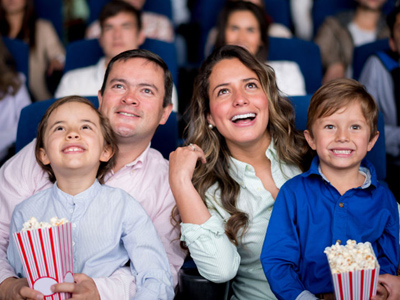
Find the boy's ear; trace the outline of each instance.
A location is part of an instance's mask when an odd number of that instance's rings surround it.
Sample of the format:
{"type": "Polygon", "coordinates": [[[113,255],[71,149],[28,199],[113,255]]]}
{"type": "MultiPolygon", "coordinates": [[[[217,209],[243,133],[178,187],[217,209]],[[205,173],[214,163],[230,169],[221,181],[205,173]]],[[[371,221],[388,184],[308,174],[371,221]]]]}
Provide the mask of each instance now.
{"type": "Polygon", "coordinates": [[[114,152],[111,147],[112,146],[106,145],[105,145],[101,155],[100,157],[100,161],[103,162],[105,162],[109,161],[114,154],[114,152]]]}
{"type": "Polygon", "coordinates": [[[307,142],[312,150],[316,150],[316,146],[314,140],[311,135],[311,133],[307,130],[305,130],[304,133],[305,138],[307,142]]]}
{"type": "Polygon", "coordinates": [[[368,144],[368,148],[367,146],[368,152],[372,149],[376,142],[379,136],[379,131],[377,131],[375,135],[371,138],[368,144]]]}
{"type": "Polygon", "coordinates": [[[44,165],[49,165],[50,163],[50,161],[44,148],[40,148],[39,156],[40,160],[43,164],[44,165]]]}

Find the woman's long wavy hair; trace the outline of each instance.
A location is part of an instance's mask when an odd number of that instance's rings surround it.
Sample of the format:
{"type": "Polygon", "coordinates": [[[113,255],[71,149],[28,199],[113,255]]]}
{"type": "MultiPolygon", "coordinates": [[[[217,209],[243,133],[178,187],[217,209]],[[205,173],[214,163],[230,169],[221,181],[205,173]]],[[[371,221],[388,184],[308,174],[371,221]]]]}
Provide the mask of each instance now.
{"type": "Polygon", "coordinates": [[[5,98],[8,94],[15,95],[20,88],[22,83],[16,71],[15,62],[11,55],[4,44],[0,35],[0,101],[5,98]]]}
{"type": "Polygon", "coordinates": [[[299,167],[304,171],[308,166],[309,149],[302,133],[295,129],[294,116],[294,110],[289,100],[281,96],[277,86],[274,72],[272,68],[259,61],[245,49],[239,46],[227,45],[215,50],[203,63],[194,84],[194,92],[189,109],[190,121],[187,129],[188,133],[187,142],[199,145],[203,150],[207,160],[206,164],[198,163],[193,175],[193,183],[201,198],[205,199],[206,191],[217,182],[221,197],[221,205],[231,216],[226,224],[225,230],[228,237],[235,245],[239,245],[238,235],[240,239],[246,231],[249,223],[248,215],[237,208],[237,201],[240,190],[239,184],[229,176],[229,167],[231,154],[224,137],[219,133],[217,128],[209,129],[206,115],[210,114],[209,79],[215,65],[219,62],[226,59],[238,59],[248,68],[256,73],[268,100],[269,114],[269,123],[266,129],[274,141],[279,160],[299,167]]]}
{"type": "MultiPolygon", "coordinates": [[[[34,4],[33,0],[26,0],[26,4],[24,8],[24,15],[19,33],[17,34],[16,38],[24,41],[29,44],[30,48],[34,49],[35,45],[36,35],[35,29],[36,31],[36,26],[37,16],[34,8],[34,4]]],[[[1,35],[5,36],[9,36],[10,32],[10,26],[8,22],[6,17],[7,13],[4,8],[0,3],[0,31],[1,35]]]]}

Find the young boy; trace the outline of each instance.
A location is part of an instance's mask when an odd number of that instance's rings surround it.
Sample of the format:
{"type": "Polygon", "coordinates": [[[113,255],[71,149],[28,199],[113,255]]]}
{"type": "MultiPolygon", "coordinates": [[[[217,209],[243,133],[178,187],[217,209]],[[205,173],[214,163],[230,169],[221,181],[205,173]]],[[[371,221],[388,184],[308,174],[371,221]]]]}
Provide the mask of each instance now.
{"type": "MultiPolygon", "coordinates": [[[[40,221],[48,221],[53,217],[65,218],[72,222],[72,233],[74,264],[74,273],[84,273],[91,277],[107,277],[130,260],[131,273],[136,277],[136,292],[135,299],[172,299],[174,294],[168,260],[163,246],[150,219],[139,203],[123,190],[99,184],[104,176],[113,165],[113,156],[117,150],[114,134],[107,119],[86,99],[78,96],[69,96],[56,101],[46,112],[39,126],[35,152],[38,162],[47,172],[51,181],[57,181],[53,186],[34,195],[16,206],[11,221],[10,235],[21,230],[23,223],[33,216],[40,221]]],[[[25,276],[14,240],[9,243],[8,258],[16,273],[21,277],[25,276]]]]}
{"type": "MultiPolygon", "coordinates": [[[[364,158],[374,145],[379,135],[377,131],[378,109],[374,100],[358,82],[350,79],[339,79],[322,86],[312,97],[308,112],[307,128],[305,136],[310,146],[317,154],[312,163],[310,170],[291,179],[282,187],[276,200],[261,254],[261,260],[264,271],[272,290],[279,299],[331,299],[334,290],[328,263],[324,249],[339,241],[344,245],[349,238],[363,243],[368,241],[372,244],[381,268],[380,273],[396,274],[399,257],[399,219],[396,199],[387,188],[378,183],[374,167],[364,158]]],[[[378,286],[379,293],[384,292],[383,287],[378,286]]]]}

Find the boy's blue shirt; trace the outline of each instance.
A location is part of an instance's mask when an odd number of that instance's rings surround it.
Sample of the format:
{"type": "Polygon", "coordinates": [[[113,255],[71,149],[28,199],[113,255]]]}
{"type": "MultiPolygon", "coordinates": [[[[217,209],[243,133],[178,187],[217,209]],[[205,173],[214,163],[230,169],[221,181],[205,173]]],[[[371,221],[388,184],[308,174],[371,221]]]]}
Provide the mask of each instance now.
{"type": "Polygon", "coordinates": [[[318,169],[319,163],[319,158],[315,157],[309,171],[299,175],[286,182],[282,187],[278,195],[269,224],[261,255],[262,266],[273,291],[279,299],[295,299],[303,290],[308,290],[315,294],[334,292],[328,262],[323,250],[340,240],[344,245],[349,238],[360,242],[371,242],[378,259],[381,268],[380,273],[396,274],[399,257],[399,220],[397,203],[391,192],[377,181],[376,173],[372,164],[364,159],[361,163],[361,168],[367,168],[370,173],[371,184],[365,188],[354,188],[341,195],[330,183],[323,179],[318,169]]]}

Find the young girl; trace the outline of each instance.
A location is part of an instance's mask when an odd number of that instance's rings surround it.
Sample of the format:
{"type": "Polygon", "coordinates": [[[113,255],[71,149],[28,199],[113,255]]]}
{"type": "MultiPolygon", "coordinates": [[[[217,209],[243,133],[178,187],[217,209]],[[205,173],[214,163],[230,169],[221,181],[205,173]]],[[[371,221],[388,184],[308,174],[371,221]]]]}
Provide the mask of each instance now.
{"type": "MultiPolygon", "coordinates": [[[[155,294],[160,299],[172,299],[174,295],[170,270],[166,253],[150,219],[138,202],[122,190],[100,184],[104,176],[114,163],[113,156],[117,150],[114,134],[107,119],[86,99],[76,96],[70,96],[57,101],[47,110],[39,126],[35,155],[38,162],[49,175],[50,180],[56,183],[53,186],[34,195],[16,206],[11,223],[10,234],[20,231],[24,222],[34,216],[40,221],[47,221],[54,216],[66,218],[72,223],[73,232],[72,236],[74,252],[74,273],[84,273],[91,277],[107,277],[130,260],[131,273],[136,277],[136,298],[153,299],[155,294]]],[[[19,258],[15,242],[10,242],[8,250],[8,258],[17,275],[26,277],[19,258]]]]}

